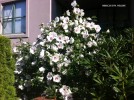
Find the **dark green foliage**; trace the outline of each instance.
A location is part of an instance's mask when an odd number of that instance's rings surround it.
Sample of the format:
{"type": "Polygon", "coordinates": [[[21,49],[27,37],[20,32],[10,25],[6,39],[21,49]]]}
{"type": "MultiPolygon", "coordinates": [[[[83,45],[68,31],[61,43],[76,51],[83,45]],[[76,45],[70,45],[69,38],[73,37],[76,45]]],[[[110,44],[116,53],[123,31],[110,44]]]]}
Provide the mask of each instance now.
{"type": "Polygon", "coordinates": [[[3,36],[0,36],[0,100],[15,100],[15,89],[13,85],[14,85],[14,80],[15,82],[14,75],[14,70],[15,66],[14,65],[14,61],[12,57],[12,54],[10,41],[9,39],[3,36]]]}
{"type": "Polygon", "coordinates": [[[134,94],[134,69],[133,46],[133,37],[134,33],[133,29],[128,29],[124,31],[126,32],[117,33],[119,34],[109,33],[103,33],[101,36],[101,41],[99,47],[100,48],[98,53],[97,56],[97,61],[95,64],[93,75],[93,78],[94,82],[92,85],[93,89],[90,90],[92,91],[91,93],[94,98],[96,98],[93,100],[133,100],[134,94]]]}

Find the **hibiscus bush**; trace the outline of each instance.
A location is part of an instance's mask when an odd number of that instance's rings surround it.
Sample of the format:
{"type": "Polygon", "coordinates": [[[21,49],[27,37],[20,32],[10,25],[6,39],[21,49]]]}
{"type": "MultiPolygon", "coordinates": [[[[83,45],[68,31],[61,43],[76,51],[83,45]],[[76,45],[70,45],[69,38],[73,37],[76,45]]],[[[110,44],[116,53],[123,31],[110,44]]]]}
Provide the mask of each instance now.
{"type": "Polygon", "coordinates": [[[73,98],[72,97],[72,92],[80,96],[81,97],[82,95],[86,96],[86,93],[90,93],[88,89],[90,85],[89,84],[91,83],[89,77],[91,70],[92,64],[94,61],[94,57],[91,55],[95,55],[97,51],[97,42],[98,38],[97,38],[101,29],[99,25],[95,24],[91,18],[90,17],[86,18],[83,17],[84,13],[83,9],[80,9],[77,4],[75,0],[71,5],[72,5],[73,10],[71,11],[67,10],[64,16],[58,17],[55,18],[49,25],[45,27],[44,24],[41,24],[41,31],[42,33],[38,36],[37,41],[32,44],[32,45],[28,43],[24,42],[22,42],[20,46],[14,48],[14,52],[16,53],[16,58],[17,58],[15,74],[16,74],[16,86],[18,89],[18,94],[24,98],[28,96],[31,100],[34,96],[38,96],[42,94],[42,93],[49,97],[54,97],[58,95],[57,99],[58,98],[59,98],[61,93],[61,99],[73,98]]]}

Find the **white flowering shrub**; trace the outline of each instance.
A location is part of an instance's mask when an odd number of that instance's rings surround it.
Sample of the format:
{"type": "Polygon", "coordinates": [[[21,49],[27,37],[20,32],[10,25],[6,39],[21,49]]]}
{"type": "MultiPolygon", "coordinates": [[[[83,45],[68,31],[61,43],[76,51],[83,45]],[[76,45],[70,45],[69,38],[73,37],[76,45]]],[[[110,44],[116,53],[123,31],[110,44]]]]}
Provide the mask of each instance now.
{"type": "Polygon", "coordinates": [[[46,94],[44,95],[53,96],[58,96],[56,97],[59,98],[61,94],[61,99],[68,100],[72,100],[73,98],[73,94],[84,95],[88,92],[89,85],[89,76],[91,71],[90,70],[95,60],[93,56],[97,53],[97,42],[99,33],[101,29],[99,25],[95,24],[91,18],[90,17],[86,18],[84,18],[84,10],[79,8],[75,0],[71,5],[72,5],[73,10],[71,11],[67,10],[64,16],[58,17],[55,18],[49,25],[45,27],[42,23],[40,28],[42,33],[38,36],[37,41],[35,42],[31,45],[28,43],[23,43],[19,46],[14,48],[14,52],[16,53],[16,58],[17,58],[15,74],[16,74],[16,88],[17,86],[19,92],[17,93],[19,94],[26,97],[31,99],[35,96],[38,96],[44,92],[46,94]]]}

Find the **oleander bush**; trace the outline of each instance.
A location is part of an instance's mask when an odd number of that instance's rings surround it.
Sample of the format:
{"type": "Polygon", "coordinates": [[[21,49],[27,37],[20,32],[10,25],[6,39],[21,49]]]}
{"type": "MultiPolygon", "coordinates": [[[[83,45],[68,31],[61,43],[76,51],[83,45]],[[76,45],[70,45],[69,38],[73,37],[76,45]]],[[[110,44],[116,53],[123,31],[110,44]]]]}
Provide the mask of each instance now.
{"type": "Polygon", "coordinates": [[[16,94],[14,85],[15,79],[14,77],[15,63],[13,59],[12,54],[11,44],[9,39],[3,36],[0,36],[0,100],[15,100],[15,98],[16,94]]]}
{"type": "Polygon", "coordinates": [[[123,32],[116,34],[113,32],[108,33],[106,32],[101,34],[100,38],[101,38],[100,42],[98,43],[99,49],[99,51],[96,56],[97,57],[94,69],[94,74],[92,78],[94,81],[92,85],[93,88],[91,93],[94,99],[97,100],[133,100],[134,94],[134,66],[133,45],[134,41],[133,34],[134,36],[134,31],[131,27],[130,29],[127,29],[123,32]]]}

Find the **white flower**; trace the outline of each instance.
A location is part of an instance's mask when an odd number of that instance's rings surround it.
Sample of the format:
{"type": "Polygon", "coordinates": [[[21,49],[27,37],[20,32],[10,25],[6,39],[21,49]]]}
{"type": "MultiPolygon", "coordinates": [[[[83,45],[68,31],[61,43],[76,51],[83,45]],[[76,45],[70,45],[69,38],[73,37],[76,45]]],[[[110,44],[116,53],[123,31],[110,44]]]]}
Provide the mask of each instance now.
{"type": "Polygon", "coordinates": [[[99,25],[95,25],[95,27],[94,27],[97,33],[100,32],[101,28],[99,25]]]}
{"type": "Polygon", "coordinates": [[[42,39],[42,37],[40,33],[38,36],[38,39],[42,39]]]}
{"type": "Polygon", "coordinates": [[[58,48],[59,49],[63,49],[64,47],[63,43],[56,43],[56,44],[58,48]]]}
{"type": "Polygon", "coordinates": [[[24,45],[28,44],[26,43],[28,42],[23,42],[24,45]]]}
{"type": "Polygon", "coordinates": [[[23,100],[20,98],[18,98],[18,100],[23,100]]]}
{"type": "Polygon", "coordinates": [[[52,72],[48,72],[47,76],[47,80],[52,80],[53,76],[52,72]]]}
{"type": "Polygon", "coordinates": [[[74,43],[74,38],[72,36],[70,39],[70,44],[74,43]]]}
{"type": "Polygon", "coordinates": [[[36,61],[35,61],[30,64],[34,65],[36,64],[36,61]]]}
{"type": "Polygon", "coordinates": [[[59,22],[59,17],[56,17],[55,20],[55,22],[59,22]]]}
{"type": "Polygon", "coordinates": [[[40,72],[44,72],[45,70],[45,68],[44,67],[40,67],[39,70],[40,72]]]}
{"type": "Polygon", "coordinates": [[[46,44],[47,49],[50,49],[52,47],[48,44],[46,44]]]}
{"type": "Polygon", "coordinates": [[[72,61],[68,60],[65,56],[64,61],[64,66],[67,67],[71,62],[72,61]]]}
{"type": "Polygon", "coordinates": [[[79,25],[78,20],[74,20],[75,27],[76,26],[78,26],[79,25]]]}
{"type": "Polygon", "coordinates": [[[36,45],[36,42],[33,42],[32,46],[33,44],[33,46],[36,45]]]}
{"type": "Polygon", "coordinates": [[[53,27],[56,27],[57,23],[56,25],[56,22],[54,22],[52,23],[53,27]]]}
{"type": "Polygon", "coordinates": [[[79,15],[81,11],[79,8],[74,8],[73,11],[76,15],[79,15]]]}
{"type": "MultiPolygon", "coordinates": [[[[82,25],[77,26],[82,30],[85,30],[85,27],[82,25]]],[[[87,30],[86,29],[86,31],[87,31],[87,30]]]]}
{"type": "Polygon", "coordinates": [[[87,46],[83,45],[83,50],[87,48],[85,47],[87,46]]]}
{"type": "Polygon", "coordinates": [[[54,62],[58,62],[60,59],[60,54],[57,54],[56,52],[56,54],[52,56],[52,61],[54,62]]]}
{"type": "Polygon", "coordinates": [[[81,18],[79,18],[79,22],[82,23],[83,23],[83,19],[81,18]]]}
{"type": "Polygon", "coordinates": [[[58,72],[60,72],[63,65],[63,63],[58,63],[57,66],[58,72]]]}
{"type": "Polygon", "coordinates": [[[67,30],[68,28],[68,24],[64,23],[62,23],[62,26],[64,30],[67,30]]]}
{"type": "Polygon", "coordinates": [[[44,41],[43,41],[39,43],[41,46],[44,46],[44,41]]]}
{"type": "Polygon", "coordinates": [[[40,29],[41,33],[45,32],[44,31],[44,28],[42,26],[40,29]]]}
{"type": "Polygon", "coordinates": [[[89,34],[89,36],[96,38],[97,38],[97,35],[95,34],[89,34]]]}
{"type": "Polygon", "coordinates": [[[73,100],[73,98],[72,94],[70,94],[64,97],[66,98],[63,100],[73,100]]]}
{"type": "Polygon", "coordinates": [[[38,77],[39,81],[42,82],[44,78],[45,77],[38,77]]]}
{"type": "Polygon", "coordinates": [[[58,51],[58,47],[55,45],[51,45],[51,49],[55,51],[58,51]]]}
{"type": "Polygon", "coordinates": [[[78,34],[81,32],[81,28],[79,27],[75,27],[74,30],[75,33],[78,34]]]}
{"type": "Polygon", "coordinates": [[[94,46],[97,46],[97,42],[94,40],[92,41],[94,46]]]}
{"type": "Polygon", "coordinates": [[[67,61],[67,57],[66,57],[62,60],[67,61]]]}
{"type": "Polygon", "coordinates": [[[67,54],[71,53],[73,50],[73,48],[71,47],[67,47],[66,50],[67,54]]]}
{"type": "Polygon", "coordinates": [[[73,26],[75,23],[71,21],[69,22],[69,26],[73,26]]]}
{"type": "Polygon", "coordinates": [[[63,20],[64,18],[64,16],[62,16],[61,15],[60,20],[63,20]]]}
{"type": "Polygon", "coordinates": [[[30,49],[30,53],[33,54],[35,53],[35,49],[37,49],[35,47],[31,47],[30,49]]]}
{"type": "Polygon", "coordinates": [[[64,39],[64,43],[69,43],[70,41],[68,36],[65,36],[64,39]]]}
{"type": "Polygon", "coordinates": [[[71,62],[72,61],[68,60],[64,62],[64,66],[67,67],[71,62]]]}
{"type": "Polygon", "coordinates": [[[20,85],[17,87],[21,90],[23,90],[25,88],[21,85],[20,85]]]}
{"type": "Polygon", "coordinates": [[[53,72],[57,71],[56,70],[53,66],[52,71],[53,72]]]}
{"type": "Polygon", "coordinates": [[[19,52],[17,47],[14,47],[13,50],[14,54],[15,53],[19,52]]]}
{"type": "Polygon", "coordinates": [[[58,83],[62,80],[61,79],[60,75],[56,74],[58,75],[54,75],[53,77],[53,81],[57,83],[58,83]]]}
{"type": "Polygon", "coordinates": [[[95,27],[95,23],[93,22],[89,23],[91,22],[87,22],[86,25],[87,28],[93,29],[95,27]]]}
{"type": "Polygon", "coordinates": [[[57,41],[62,43],[64,40],[64,36],[62,35],[58,35],[56,39],[57,41]]]}
{"type": "Polygon", "coordinates": [[[69,21],[69,17],[65,17],[64,16],[63,23],[68,23],[69,21]]]}
{"type": "Polygon", "coordinates": [[[77,4],[76,0],[74,0],[71,4],[72,7],[76,7],[77,5],[77,4]]]}
{"type": "Polygon", "coordinates": [[[19,62],[23,60],[23,57],[21,57],[16,61],[19,62]]]}
{"type": "Polygon", "coordinates": [[[94,54],[98,53],[94,50],[93,53],[94,54]]]}
{"type": "Polygon", "coordinates": [[[84,14],[85,14],[83,9],[81,9],[80,12],[80,16],[84,16],[84,14]]]}
{"type": "Polygon", "coordinates": [[[20,59],[18,59],[15,64],[17,66],[23,66],[24,64],[23,60],[20,61],[20,59]]]}
{"type": "Polygon", "coordinates": [[[87,20],[91,21],[92,20],[89,16],[87,19],[87,20]]]}
{"type": "Polygon", "coordinates": [[[84,58],[84,55],[82,54],[79,55],[81,56],[79,57],[84,58]]]}
{"type": "Polygon", "coordinates": [[[94,40],[92,40],[88,42],[87,45],[88,47],[97,46],[97,42],[94,40]]]}
{"type": "Polygon", "coordinates": [[[66,12],[66,13],[69,17],[70,15],[70,13],[68,9],[66,12]]]}
{"type": "Polygon", "coordinates": [[[90,52],[87,54],[92,55],[92,53],[90,52]]]}
{"type": "Polygon", "coordinates": [[[66,68],[63,72],[62,70],[62,74],[65,75],[66,75],[67,71],[67,70],[66,68]]]}
{"type": "Polygon", "coordinates": [[[50,32],[48,37],[47,35],[47,40],[50,42],[57,37],[57,33],[55,32],[50,32]]]}
{"type": "Polygon", "coordinates": [[[90,40],[87,44],[88,47],[92,47],[93,46],[93,42],[91,41],[90,40]]]}
{"type": "Polygon", "coordinates": [[[66,96],[71,94],[72,93],[69,87],[65,85],[63,85],[62,88],[59,89],[59,92],[63,95],[61,96],[66,96]]]}
{"type": "Polygon", "coordinates": [[[69,30],[65,30],[66,33],[70,31],[69,30]]]}
{"type": "Polygon", "coordinates": [[[83,32],[82,31],[82,35],[84,39],[88,38],[89,35],[87,30],[83,32]]]}
{"type": "Polygon", "coordinates": [[[90,28],[91,24],[90,22],[85,22],[85,26],[88,28],[90,28]]]}
{"type": "Polygon", "coordinates": [[[16,74],[21,74],[23,70],[22,67],[21,69],[17,69],[13,72],[16,74]]]}
{"type": "Polygon", "coordinates": [[[109,28],[106,32],[109,33],[110,33],[110,32],[109,28]]]}
{"type": "Polygon", "coordinates": [[[53,65],[53,63],[50,59],[50,62],[49,62],[52,67],[53,65]]]}
{"type": "Polygon", "coordinates": [[[43,48],[40,53],[39,59],[40,58],[44,58],[44,54],[45,50],[43,48]]]}
{"type": "Polygon", "coordinates": [[[49,58],[51,56],[50,52],[46,51],[46,54],[49,58]]]}

